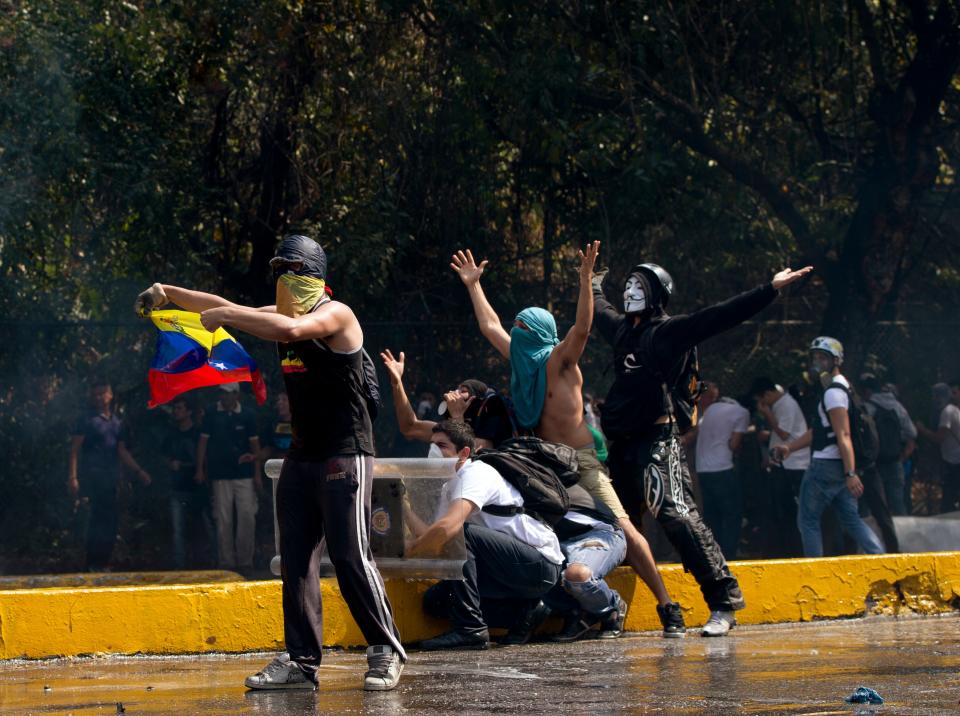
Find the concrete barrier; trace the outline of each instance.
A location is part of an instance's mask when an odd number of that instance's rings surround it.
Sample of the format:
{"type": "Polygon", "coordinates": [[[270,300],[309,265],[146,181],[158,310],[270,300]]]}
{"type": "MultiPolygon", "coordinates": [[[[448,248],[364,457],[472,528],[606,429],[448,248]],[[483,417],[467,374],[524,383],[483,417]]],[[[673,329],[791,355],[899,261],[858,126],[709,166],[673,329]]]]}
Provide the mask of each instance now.
{"type": "Polygon", "coordinates": [[[0,590],[55,588],[79,588],[121,586],[173,584],[204,584],[243,581],[243,576],[236,572],[225,570],[183,571],[120,572],[100,573],[77,573],[0,576],[0,590]]]}
{"type": "MultiPolygon", "coordinates": [[[[69,589],[25,589],[0,591],[0,658],[35,658],[103,653],[132,654],[175,654],[280,650],[284,647],[279,581],[162,585],[69,589]]],[[[865,614],[938,613],[960,609],[960,552],[946,553],[735,562],[730,565],[741,583],[748,607],[737,615],[741,624],[778,623],[861,616],[865,614]]],[[[388,580],[387,588],[404,641],[413,642],[442,632],[448,625],[423,615],[420,600],[430,581],[388,580]]],[[[630,605],[626,628],[632,632],[659,629],[652,596],[630,570],[619,568],[609,579],[630,605]]],[[[364,642],[347,609],[334,579],[322,580],[326,645],[357,646],[364,642]]],[[[661,570],[672,596],[683,606],[688,626],[702,625],[709,616],[695,581],[677,565],[664,565],[661,570]]]]}

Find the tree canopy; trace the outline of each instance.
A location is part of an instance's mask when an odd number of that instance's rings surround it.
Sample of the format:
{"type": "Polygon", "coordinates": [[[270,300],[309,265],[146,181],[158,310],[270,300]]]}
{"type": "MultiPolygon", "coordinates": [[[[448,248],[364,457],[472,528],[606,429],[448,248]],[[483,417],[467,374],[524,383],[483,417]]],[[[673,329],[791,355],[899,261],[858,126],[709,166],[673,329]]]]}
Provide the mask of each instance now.
{"type": "MultiPolygon", "coordinates": [[[[476,337],[467,296],[447,265],[454,250],[465,246],[492,262],[484,281],[503,319],[526,305],[543,305],[569,323],[575,314],[577,249],[595,238],[615,280],[641,258],[666,265],[678,283],[677,311],[692,308],[767,281],[776,268],[812,263],[817,273],[766,315],[801,322],[845,340],[857,367],[876,362],[882,335],[888,365],[903,334],[877,330],[878,322],[953,321],[960,289],[956,181],[960,111],[960,7],[955,0],[888,0],[703,2],[345,0],[119,1],[10,0],[0,5],[0,336],[13,350],[0,351],[0,377],[41,380],[30,399],[99,369],[141,384],[151,342],[129,311],[135,293],[156,280],[221,292],[243,302],[271,303],[266,264],[283,232],[297,227],[313,234],[330,253],[330,284],[371,329],[372,349],[419,347],[417,383],[455,381],[463,370],[505,379],[503,368],[476,337]]],[[[771,366],[789,345],[796,353],[811,336],[767,332],[714,361],[715,371],[733,371],[745,352],[766,351],[771,366]]],[[[928,347],[929,370],[917,369],[917,385],[949,369],[956,345],[945,356],[928,347]]],[[[590,345],[588,376],[602,384],[603,349],[590,345]]],[[[7,394],[5,420],[24,407],[7,394]]]]}

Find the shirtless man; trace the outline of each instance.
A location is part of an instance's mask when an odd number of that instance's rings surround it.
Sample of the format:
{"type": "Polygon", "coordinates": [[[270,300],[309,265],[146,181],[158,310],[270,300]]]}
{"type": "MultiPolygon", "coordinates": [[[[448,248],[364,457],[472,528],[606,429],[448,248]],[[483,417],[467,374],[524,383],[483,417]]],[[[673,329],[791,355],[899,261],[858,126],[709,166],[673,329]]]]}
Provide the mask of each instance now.
{"type": "Polygon", "coordinates": [[[595,242],[580,253],[580,286],[575,324],[562,341],[558,340],[554,318],[547,312],[538,308],[526,308],[518,314],[510,334],[505,331],[499,318],[484,294],[480,281],[488,261],[477,264],[470,250],[457,252],[452,258],[451,268],[459,275],[467,289],[482,333],[498,352],[511,362],[511,393],[520,427],[531,429],[542,439],[577,448],[581,486],[613,511],[627,538],[627,560],[658,600],[657,611],[663,625],[665,638],[684,636],[685,628],[680,606],[672,602],[657,569],[647,541],[631,522],[596,456],[593,438],[587,427],[582,396],[583,378],[578,362],[584,350],[592,328],[593,302],[591,282],[600,242],[595,242]]]}

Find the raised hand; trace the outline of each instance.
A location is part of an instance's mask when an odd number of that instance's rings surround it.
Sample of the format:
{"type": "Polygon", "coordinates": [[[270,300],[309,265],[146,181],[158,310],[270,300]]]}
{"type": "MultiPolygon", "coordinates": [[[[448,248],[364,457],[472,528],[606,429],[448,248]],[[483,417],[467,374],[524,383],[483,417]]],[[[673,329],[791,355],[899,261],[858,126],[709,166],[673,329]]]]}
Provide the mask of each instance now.
{"type": "Polygon", "coordinates": [[[401,351],[399,354],[399,359],[395,358],[389,349],[385,349],[380,355],[388,372],[392,384],[397,385],[401,383],[405,365],[405,354],[401,351]]]}
{"type": "Polygon", "coordinates": [[[600,246],[600,241],[595,241],[588,245],[586,252],[578,249],[578,256],[580,260],[580,265],[579,270],[581,283],[585,282],[589,283],[593,277],[593,273],[600,246]]]}
{"type": "Polygon", "coordinates": [[[469,249],[465,252],[459,249],[452,257],[452,261],[450,267],[459,275],[462,282],[468,286],[475,284],[480,280],[488,261],[484,260],[478,265],[475,261],[471,251],[469,249]]]}
{"type": "Polygon", "coordinates": [[[443,396],[443,400],[446,402],[447,412],[450,418],[454,420],[462,420],[464,415],[468,408],[475,398],[474,396],[465,397],[459,390],[446,392],[443,396]]]}
{"type": "Polygon", "coordinates": [[[779,290],[807,275],[813,270],[813,266],[808,266],[796,271],[788,268],[784,269],[776,274],[772,281],[773,289],[779,290]]]}

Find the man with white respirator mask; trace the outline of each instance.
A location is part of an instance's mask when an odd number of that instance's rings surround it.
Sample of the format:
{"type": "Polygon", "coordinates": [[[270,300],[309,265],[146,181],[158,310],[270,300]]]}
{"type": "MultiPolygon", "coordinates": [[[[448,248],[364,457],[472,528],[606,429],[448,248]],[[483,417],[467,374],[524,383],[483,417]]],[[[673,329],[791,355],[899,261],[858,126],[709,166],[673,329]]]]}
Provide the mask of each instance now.
{"type": "Polygon", "coordinates": [[[842,344],[837,339],[827,336],[818,336],[810,344],[810,367],[824,390],[811,428],[801,437],[775,448],[778,458],[785,459],[794,451],[811,445],[813,449],[812,460],[803,477],[800,488],[797,523],[800,531],[805,557],[823,557],[823,541],[821,529],[821,516],[826,507],[831,506],[845,531],[869,554],[884,553],[883,545],[859,515],[857,500],[863,495],[864,489],[859,472],[870,465],[857,465],[852,435],[854,427],[852,417],[856,414],[849,382],[840,372],[844,356],[842,344]]]}

